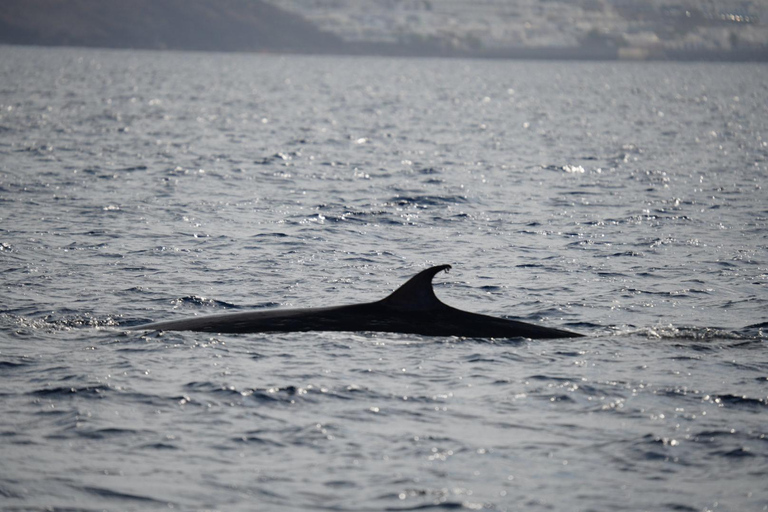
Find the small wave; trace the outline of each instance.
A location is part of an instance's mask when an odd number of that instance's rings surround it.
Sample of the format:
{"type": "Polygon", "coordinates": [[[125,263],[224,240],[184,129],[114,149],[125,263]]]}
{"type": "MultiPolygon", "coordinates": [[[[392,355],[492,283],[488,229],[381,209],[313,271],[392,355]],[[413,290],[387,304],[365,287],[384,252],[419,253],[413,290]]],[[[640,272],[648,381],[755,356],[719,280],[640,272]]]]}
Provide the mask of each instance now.
{"type": "Polygon", "coordinates": [[[250,431],[238,437],[232,438],[232,441],[239,443],[255,444],[267,447],[271,447],[282,448],[286,446],[285,444],[268,438],[267,436],[275,432],[267,432],[260,430],[255,431],[250,431]]]}
{"type": "Polygon", "coordinates": [[[616,252],[609,256],[613,257],[644,257],[645,253],[632,250],[628,250],[629,251],[616,252]]]}
{"type": "Polygon", "coordinates": [[[201,306],[226,309],[239,309],[239,306],[223,301],[193,295],[193,296],[182,297],[173,300],[172,303],[174,307],[185,306],[201,306]]]}
{"type": "Polygon", "coordinates": [[[687,505],[670,503],[671,504],[665,504],[663,508],[679,512],[698,512],[699,510],[698,508],[694,508],[687,505]]]}
{"type": "Polygon", "coordinates": [[[389,199],[388,205],[405,206],[410,206],[418,208],[426,208],[432,206],[437,206],[445,204],[465,204],[469,202],[467,197],[458,195],[442,196],[423,195],[417,196],[403,196],[399,195],[389,199]]]}
{"type": "Polygon", "coordinates": [[[745,338],[755,341],[760,340],[765,340],[768,336],[768,322],[764,322],[759,324],[755,324],[745,327],[739,331],[741,335],[745,338]]]}
{"type": "Polygon", "coordinates": [[[294,157],[300,156],[300,153],[294,151],[292,152],[278,152],[273,154],[269,156],[263,157],[259,160],[254,161],[255,164],[262,165],[269,165],[275,163],[282,163],[290,161],[294,159],[294,157]]]}
{"type": "Polygon", "coordinates": [[[20,368],[29,366],[33,364],[32,361],[26,360],[13,361],[9,360],[0,360],[0,371],[5,370],[12,370],[20,368]]]}
{"type": "MultiPolygon", "coordinates": [[[[340,400],[346,401],[353,400],[386,400],[392,397],[382,395],[366,387],[355,385],[350,385],[334,388],[310,384],[302,386],[293,385],[275,386],[264,388],[249,388],[239,389],[232,386],[217,384],[210,382],[190,382],[184,386],[189,391],[199,392],[221,397],[255,401],[261,403],[276,403],[283,402],[287,404],[295,403],[299,400],[308,401],[315,401],[319,399],[340,400]]],[[[428,401],[432,400],[425,397],[409,396],[407,400],[416,401],[428,401]]],[[[194,403],[196,399],[185,396],[181,398],[184,403],[194,403]]]]}
{"type": "Polygon", "coordinates": [[[421,504],[408,507],[388,507],[384,509],[385,511],[398,512],[429,510],[459,510],[461,509],[474,510],[478,509],[476,505],[472,504],[453,501],[445,501],[447,502],[421,504]]]}
{"type": "MultiPolygon", "coordinates": [[[[283,387],[276,387],[257,389],[251,388],[239,389],[232,386],[217,384],[210,382],[191,382],[185,386],[188,390],[205,393],[216,397],[230,399],[235,398],[243,400],[247,399],[256,401],[260,403],[280,402],[293,403],[297,397],[305,395],[311,391],[315,391],[311,385],[306,388],[290,385],[283,387]]],[[[183,397],[185,403],[195,402],[194,398],[183,397]]]]}
{"type": "Polygon", "coordinates": [[[573,378],[569,377],[560,377],[537,374],[530,376],[526,378],[530,380],[545,381],[566,382],[570,382],[574,380],[573,378]]]}
{"type": "Polygon", "coordinates": [[[688,340],[693,341],[726,340],[744,340],[744,336],[739,333],[718,328],[704,327],[677,327],[670,325],[661,326],[638,328],[622,328],[618,327],[610,328],[614,331],[614,335],[637,335],[652,339],[688,340]]]}
{"type": "Polygon", "coordinates": [[[267,237],[282,238],[291,237],[288,234],[280,232],[275,232],[271,233],[260,233],[252,236],[252,238],[263,238],[267,237]]]}
{"type": "Polygon", "coordinates": [[[751,398],[744,395],[723,394],[721,395],[709,395],[703,398],[707,401],[710,401],[719,405],[728,405],[753,408],[754,407],[765,407],[768,403],[766,398],[751,398]]]}
{"type": "Polygon", "coordinates": [[[734,432],[730,430],[715,430],[711,431],[704,431],[697,433],[692,437],[692,441],[697,442],[714,442],[718,438],[730,438],[734,436],[734,432]]]}
{"type": "Polygon", "coordinates": [[[190,382],[185,385],[185,388],[189,390],[213,394],[220,394],[233,396],[236,395],[245,396],[249,391],[239,391],[233,386],[229,386],[217,384],[210,382],[190,382]]]}
{"type": "Polygon", "coordinates": [[[132,436],[141,432],[133,429],[115,428],[87,429],[80,428],[76,430],[77,435],[82,438],[96,440],[127,436],[132,436]]]}
{"type": "Polygon", "coordinates": [[[60,317],[56,314],[49,314],[41,318],[31,318],[28,316],[20,316],[5,314],[0,314],[0,322],[5,320],[20,329],[63,331],[75,329],[88,328],[115,327],[120,325],[120,319],[109,316],[99,318],[84,314],[67,317],[60,317]]]}
{"type": "Polygon", "coordinates": [[[139,449],[156,450],[178,450],[179,447],[168,443],[158,442],[153,443],[149,443],[138,446],[139,449]]]}
{"type": "Polygon", "coordinates": [[[740,447],[730,450],[719,450],[712,452],[712,455],[724,457],[729,458],[735,458],[739,459],[755,457],[755,454],[751,452],[752,451],[745,447],[740,447]]]}
{"type": "Polygon", "coordinates": [[[139,164],[140,165],[125,167],[118,170],[124,172],[144,171],[148,169],[147,165],[143,165],[139,164]]]}
{"type": "Polygon", "coordinates": [[[564,172],[570,174],[583,174],[586,172],[583,166],[579,165],[566,164],[564,165],[550,165],[542,166],[542,169],[547,170],[560,172],[564,172]]]}
{"type": "MultiPolygon", "coordinates": [[[[633,444],[632,451],[635,452],[637,460],[645,460],[649,461],[664,460],[668,460],[673,456],[669,449],[679,446],[679,441],[676,439],[659,436],[651,434],[647,434],[633,444]]],[[[682,464],[682,460],[676,459],[676,462],[682,464]]]]}
{"type": "Polygon", "coordinates": [[[65,386],[50,388],[43,388],[31,391],[29,394],[40,397],[63,397],[77,394],[81,395],[96,396],[103,396],[112,389],[106,385],[98,385],[96,386],[70,387],[65,386]]]}
{"type": "Polygon", "coordinates": [[[140,495],[117,491],[105,488],[89,486],[82,486],[81,490],[99,497],[114,500],[140,502],[145,503],[168,504],[164,501],[160,501],[148,496],[144,496],[140,495]]]}
{"type": "MultiPolygon", "coordinates": [[[[0,497],[4,498],[21,499],[25,497],[23,492],[17,491],[7,487],[4,483],[0,482],[0,497]]],[[[10,508],[5,510],[11,510],[10,508]]]]}

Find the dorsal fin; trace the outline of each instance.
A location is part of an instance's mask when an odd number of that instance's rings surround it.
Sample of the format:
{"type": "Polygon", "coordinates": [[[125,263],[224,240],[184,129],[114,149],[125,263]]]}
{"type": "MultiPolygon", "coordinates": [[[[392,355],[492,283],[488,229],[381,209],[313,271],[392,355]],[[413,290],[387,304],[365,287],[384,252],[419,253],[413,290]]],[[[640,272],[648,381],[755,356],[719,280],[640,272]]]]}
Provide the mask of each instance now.
{"type": "Polygon", "coordinates": [[[416,275],[381,301],[391,307],[402,310],[415,311],[422,311],[431,310],[443,306],[443,303],[438,299],[434,293],[432,285],[432,279],[437,273],[451,269],[450,265],[445,264],[425,269],[416,275]]]}

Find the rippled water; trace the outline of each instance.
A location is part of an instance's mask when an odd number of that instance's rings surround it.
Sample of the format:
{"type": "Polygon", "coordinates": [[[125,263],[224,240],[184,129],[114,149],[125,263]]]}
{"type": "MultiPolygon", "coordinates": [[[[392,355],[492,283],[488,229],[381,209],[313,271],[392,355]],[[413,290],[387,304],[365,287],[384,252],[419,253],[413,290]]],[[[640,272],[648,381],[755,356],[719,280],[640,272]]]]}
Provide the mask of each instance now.
{"type": "Polygon", "coordinates": [[[0,47],[0,453],[0,506],[6,510],[359,510],[481,509],[496,510],[767,510],[768,440],[767,270],[768,68],[758,65],[463,61],[135,52],[0,47]],[[436,278],[437,295],[454,307],[580,331],[586,338],[550,341],[461,339],[363,333],[227,334],[127,332],[122,325],[240,309],[334,305],[380,299],[423,267],[443,262],[455,269],[436,278]]]}

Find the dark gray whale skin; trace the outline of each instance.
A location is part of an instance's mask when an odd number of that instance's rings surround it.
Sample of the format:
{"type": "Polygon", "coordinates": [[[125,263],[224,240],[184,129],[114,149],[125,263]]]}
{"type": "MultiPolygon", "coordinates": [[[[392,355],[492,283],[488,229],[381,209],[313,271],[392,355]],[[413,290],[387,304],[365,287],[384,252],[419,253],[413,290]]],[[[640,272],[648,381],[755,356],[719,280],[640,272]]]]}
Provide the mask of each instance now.
{"type": "Polygon", "coordinates": [[[450,269],[451,265],[440,265],[423,270],[384,299],[374,302],[352,305],[330,307],[242,312],[152,323],[135,326],[130,330],[190,331],[225,333],[293,332],[316,331],[357,331],[407,333],[429,336],[448,336],[490,338],[502,338],[521,337],[537,339],[580,337],[581,334],[527,323],[463,311],[444,304],[435,296],[432,286],[432,279],[438,273],[450,269]]]}

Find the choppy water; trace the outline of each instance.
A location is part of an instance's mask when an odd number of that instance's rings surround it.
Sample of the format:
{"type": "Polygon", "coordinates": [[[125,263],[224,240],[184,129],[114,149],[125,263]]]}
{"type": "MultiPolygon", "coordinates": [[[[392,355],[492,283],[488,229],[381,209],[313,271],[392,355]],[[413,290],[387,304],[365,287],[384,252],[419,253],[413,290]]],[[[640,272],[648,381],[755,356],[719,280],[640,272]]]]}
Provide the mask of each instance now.
{"type": "Polygon", "coordinates": [[[0,47],[0,505],[5,510],[422,510],[768,510],[768,422],[767,285],[768,67],[755,65],[589,63],[423,60],[132,52],[0,47]],[[455,269],[436,278],[437,295],[454,307],[576,330],[588,337],[553,341],[460,339],[362,333],[228,334],[126,332],[121,325],[246,308],[335,305],[379,299],[425,266],[443,263],[455,269]]]}

